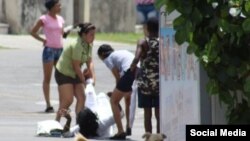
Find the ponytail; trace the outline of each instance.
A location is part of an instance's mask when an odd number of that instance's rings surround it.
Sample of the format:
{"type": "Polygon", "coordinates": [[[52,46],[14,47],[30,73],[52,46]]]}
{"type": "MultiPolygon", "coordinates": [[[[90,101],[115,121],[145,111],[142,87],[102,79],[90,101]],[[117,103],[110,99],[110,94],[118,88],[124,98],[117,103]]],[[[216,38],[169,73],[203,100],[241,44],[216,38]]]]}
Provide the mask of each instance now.
{"type": "Polygon", "coordinates": [[[76,29],[77,32],[79,36],[82,36],[83,33],[87,33],[91,30],[97,29],[96,28],[93,24],[89,23],[81,23],[79,24],[72,26],[74,25],[70,25],[64,28],[64,31],[63,38],[66,38],[71,31],[75,29],[76,29]]]}
{"type": "Polygon", "coordinates": [[[91,30],[95,30],[96,28],[93,24],[89,23],[80,23],[80,25],[79,23],[77,27],[81,28],[80,29],[78,32],[78,35],[81,36],[82,36],[83,33],[87,33],[91,30]]]}

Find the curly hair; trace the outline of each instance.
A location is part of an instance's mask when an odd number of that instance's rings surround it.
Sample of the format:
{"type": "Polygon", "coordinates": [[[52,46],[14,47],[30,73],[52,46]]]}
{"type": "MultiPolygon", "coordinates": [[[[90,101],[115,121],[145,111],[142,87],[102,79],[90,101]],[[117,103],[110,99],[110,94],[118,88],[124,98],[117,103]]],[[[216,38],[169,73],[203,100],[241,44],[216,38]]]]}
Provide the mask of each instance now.
{"type": "Polygon", "coordinates": [[[80,130],[79,132],[83,135],[88,138],[93,137],[94,137],[98,136],[97,131],[99,125],[98,122],[98,118],[96,114],[92,112],[89,108],[86,107],[82,110],[81,110],[77,117],[77,123],[79,124],[80,130]]]}
{"type": "Polygon", "coordinates": [[[57,2],[58,4],[59,0],[46,0],[44,6],[45,4],[46,9],[49,10],[53,8],[56,4],[57,2]]]}

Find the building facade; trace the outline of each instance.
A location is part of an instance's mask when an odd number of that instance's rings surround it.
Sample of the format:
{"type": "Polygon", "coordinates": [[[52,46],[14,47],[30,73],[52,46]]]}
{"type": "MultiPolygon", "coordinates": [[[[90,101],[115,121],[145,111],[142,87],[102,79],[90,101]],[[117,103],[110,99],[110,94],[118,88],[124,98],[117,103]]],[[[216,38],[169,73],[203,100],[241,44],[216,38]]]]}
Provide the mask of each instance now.
{"type": "MultiPolygon", "coordinates": [[[[80,22],[91,22],[96,25],[98,32],[129,32],[134,31],[135,21],[136,23],[135,10],[135,5],[134,0],[99,0],[60,0],[62,4],[62,9],[61,14],[65,19],[67,25],[74,24],[80,22]]],[[[9,34],[25,34],[29,32],[31,28],[38,19],[40,15],[46,12],[46,8],[44,6],[44,0],[0,0],[0,23],[4,23],[9,25],[9,34]]]]}

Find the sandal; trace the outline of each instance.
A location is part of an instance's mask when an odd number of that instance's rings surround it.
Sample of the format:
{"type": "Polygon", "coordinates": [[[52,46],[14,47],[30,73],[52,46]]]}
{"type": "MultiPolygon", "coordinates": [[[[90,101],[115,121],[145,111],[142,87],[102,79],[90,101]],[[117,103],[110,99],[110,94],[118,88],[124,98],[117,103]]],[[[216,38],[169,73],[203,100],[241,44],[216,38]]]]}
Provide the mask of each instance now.
{"type": "Polygon", "coordinates": [[[69,115],[69,110],[66,110],[64,114],[63,112],[63,115],[66,119],[67,120],[65,125],[64,126],[63,131],[64,133],[69,131],[70,130],[71,118],[70,113],[69,115]]]}
{"type": "Polygon", "coordinates": [[[112,140],[125,140],[126,138],[126,133],[124,131],[123,133],[117,134],[116,134],[108,139],[112,140]]]}
{"type": "Polygon", "coordinates": [[[53,113],[54,111],[53,107],[47,107],[45,110],[46,113],[53,113]]]}
{"type": "Polygon", "coordinates": [[[126,130],[126,135],[129,136],[132,134],[131,130],[132,129],[128,127],[126,130]]]}

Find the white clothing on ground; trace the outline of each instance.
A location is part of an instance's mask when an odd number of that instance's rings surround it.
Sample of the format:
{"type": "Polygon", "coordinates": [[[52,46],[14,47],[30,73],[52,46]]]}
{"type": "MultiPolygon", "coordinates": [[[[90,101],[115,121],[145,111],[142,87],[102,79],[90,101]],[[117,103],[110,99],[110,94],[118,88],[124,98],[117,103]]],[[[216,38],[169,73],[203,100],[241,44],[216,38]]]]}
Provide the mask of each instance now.
{"type": "MultiPolygon", "coordinates": [[[[113,117],[113,113],[111,108],[110,99],[106,94],[102,92],[98,94],[96,94],[92,81],[90,80],[89,79],[90,83],[88,83],[88,80],[87,80],[85,92],[86,98],[85,106],[87,107],[93,112],[97,114],[99,126],[97,130],[98,137],[95,137],[100,139],[109,137],[115,133],[113,133],[115,122],[115,121],[113,117]]],[[[66,133],[65,135],[66,137],[70,137],[74,136],[75,133],[79,132],[80,128],[79,125],[75,125],[74,127],[70,128],[70,132],[66,133]]],[[[121,117],[124,117],[124,112],[121,112],[121,117]]]]}

